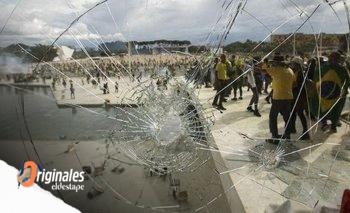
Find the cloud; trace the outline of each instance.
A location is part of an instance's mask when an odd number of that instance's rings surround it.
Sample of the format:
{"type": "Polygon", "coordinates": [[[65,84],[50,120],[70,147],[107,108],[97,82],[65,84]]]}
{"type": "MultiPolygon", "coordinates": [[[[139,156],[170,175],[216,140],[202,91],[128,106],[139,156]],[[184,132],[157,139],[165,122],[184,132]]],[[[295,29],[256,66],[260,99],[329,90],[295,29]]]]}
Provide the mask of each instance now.
{"type": "MultiPolygon", "coordinates": [[[[238,1],[233,1],[231,10],[225,10],[229,0],[222,9],[224,0],[109,0],[108,5],[113,16],[112,18],[106,4],[101,5],[86,15],[66,34],[58,42],[77,46],[72,34],[86,43],[89,39],[93,42],[101,37],[104,41],[121,40],[139,40],[172,39],[190,40],[195,43],[202,43],[210,31],[216,30],[212,40],[227,25],[227,21],[234,13],[238,1]],[[219,16],[223,17],[220,22],[216,24],[219,16]]],[[[245,8],[250,14],[243,12],[239,15],[227,41],[252,39],[257,40],[263,39],[270,32],[265,28],[273,29],[284,21],[303,10],[310,14],[317,5],[321,3],[322,5],[308,23],[299,31],[309,33],[322,31],[327,32],[344,33],[348,31],[346,16],[342,1],[333,5],[333,6],[341,21],[337,19],[331,7],[320,0],[255,0],[248,2],[245,8]],[[265,26],[260,23],[254,19],[259,19],[265,26]]],[[[41,42],[50,44],[77,16],[96,4],[98,0],[22,0],[0,37],[0,47],[12,43],[21,42],[31,44],[41,42]]],[[[0,23],[4,24],[14,6],[16,1],[10,0],[3,0],[0,4],[0,23]]],[[[277,32],[286,33],[295,31],[306,17],[305,13],[304,16],[295,18],[277,32]]]]}

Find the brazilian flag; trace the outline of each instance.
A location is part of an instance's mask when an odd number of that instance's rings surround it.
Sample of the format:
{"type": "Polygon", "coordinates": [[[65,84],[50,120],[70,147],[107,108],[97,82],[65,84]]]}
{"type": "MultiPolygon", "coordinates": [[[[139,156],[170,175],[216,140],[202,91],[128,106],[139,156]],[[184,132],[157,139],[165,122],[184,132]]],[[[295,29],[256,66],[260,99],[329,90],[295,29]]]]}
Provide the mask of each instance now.
{"type": "Polygon", "coordinates": [[[323,116],[333,107],[332,111],[336,113],[329,113],[329,118],[332,120],[340,116],[341,111],[344,105],[340,103],[344,100],[337,101],[340,97],[344,97],[346,93],[349,83],[349,74],[345,68],[341,65],[325,63],[321,65],[320,69],[318,68],[315,69],[313,80],[315,82],[313,90],[308,90],[309,104],[310,113],[314,116],[319,118],[323,116]],[[338,103],[334,108],[333,105],[338,102],[338,103]]]}

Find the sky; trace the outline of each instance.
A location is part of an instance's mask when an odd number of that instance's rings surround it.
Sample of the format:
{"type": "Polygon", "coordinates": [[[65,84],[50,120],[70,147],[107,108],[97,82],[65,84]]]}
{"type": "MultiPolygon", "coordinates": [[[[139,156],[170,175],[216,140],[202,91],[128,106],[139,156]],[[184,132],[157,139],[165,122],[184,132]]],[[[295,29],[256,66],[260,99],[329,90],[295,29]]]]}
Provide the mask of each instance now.
{"type": "MultiPolygon", "coordinates": [[[[100,5],[88,13],[72,26],[72,28],[59,39],[58,44],[64,44],[79,47],[79,45],[92,46],[96,43],[119,40],[123,41],[134,40],[142,41],[146,40],[167,39],[189,40],[195,44],[214,44],[227,25],[230,19],[235,13],[239,0],[108,0],[108,2],[100,5]],[[218,17],[222,17],[218,22],[218,17]]],[[[321,4],[315,13],[299,31],[306,33],[317,33],[321,32],[332,33],[348,33],[348,27],[345,9],[342,0],[332,6],[336,12],[323,0],[248,0],[243,12],[239,13],[235,22],[225,43],[236,41],[255,40],[263,40],[275,28],[288,20],[290,21],[273,33],[287,33],[294,32],[319,4],[321,4]],[[301,11],[305,12],[300,16],[301,11]]],[[[3,31],[0,35],[0,46],[6,46],[13,43],[24,43],[30,45],[41,43],[48,44],[52,43],[70,24],[75,18],[102,0],[0,0],[0,28],[7,23],[3,31]],[[12,15],[10,15],[16,5],[17,6],[12,15]]],[[[350,0],[346,1],[350,7],[350,0]]],[[[328,0],[333,2],[338,0],[328,0]]]]}

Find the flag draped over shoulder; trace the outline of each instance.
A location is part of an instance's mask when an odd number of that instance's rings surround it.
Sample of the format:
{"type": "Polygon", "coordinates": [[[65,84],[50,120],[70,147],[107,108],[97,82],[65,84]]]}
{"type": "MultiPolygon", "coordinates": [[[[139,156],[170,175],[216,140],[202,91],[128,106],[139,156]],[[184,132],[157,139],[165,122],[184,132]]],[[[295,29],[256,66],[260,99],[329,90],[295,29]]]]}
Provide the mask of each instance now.
{"type": "MultiPolygon", "coordinates": [[[[312,92],[308,94],[309,98],[309,105],[310,113],[316,117],[321,117],[325,115],[337,102],[339,98],[344,96],[348,87],[349,83],[349,75],[346,69],[342,66],[335,64],[331,64],[327,63],[322,65],[321,65],[320,69],[318,68],[315,69],[313,80],[315,83],[314,88],[316,92],[312,92]]],[[[339,106],[336,104],[335,108],[339,106]]]]}

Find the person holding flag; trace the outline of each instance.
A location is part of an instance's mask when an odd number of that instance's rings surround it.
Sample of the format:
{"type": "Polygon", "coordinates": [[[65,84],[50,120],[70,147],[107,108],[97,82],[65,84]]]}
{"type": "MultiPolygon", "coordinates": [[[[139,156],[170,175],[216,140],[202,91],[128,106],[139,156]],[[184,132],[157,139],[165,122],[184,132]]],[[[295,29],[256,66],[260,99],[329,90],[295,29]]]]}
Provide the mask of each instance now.
{"type": "Polygon", "coordinates": [[[316,71],[313,78],[315,85],[314,85],[318,95],[317,96],[310,93],[310,111],[315,117],[322,118],[323,125],[322,129],[325,131],[328,129],[327,120],[331,121],[330,131],[333,133],[337,132],[337,127],[341,113],[345,104],[346,97],[349,86],[350,81],[349,74],[343,64],[342,56],[340,52],[332,52],[329,56],[328,62],[324,63],[320,66],[319,72],[316,71]]]}

